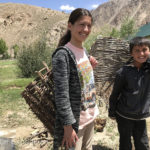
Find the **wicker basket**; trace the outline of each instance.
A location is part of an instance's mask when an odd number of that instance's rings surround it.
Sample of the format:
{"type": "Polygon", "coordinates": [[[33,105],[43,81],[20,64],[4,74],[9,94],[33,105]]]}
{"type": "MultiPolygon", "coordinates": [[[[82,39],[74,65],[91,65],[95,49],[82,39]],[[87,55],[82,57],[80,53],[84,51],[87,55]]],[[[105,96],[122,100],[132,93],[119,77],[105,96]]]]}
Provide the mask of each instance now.
{"type": "Polygon", "coordinates": [[[22,96],[26,101],[30,108],[33,112],[44,125],[48,130],[53,137],[54,131],[55,114],[54,95],[54,86],[52,74],[51,70],[48,68],[47,64],[43,62],[43,63],[45,67],[39,71],[37,72],[38,76],[35,80],[28,84],[25,89],[21,94],[22,96]]]}

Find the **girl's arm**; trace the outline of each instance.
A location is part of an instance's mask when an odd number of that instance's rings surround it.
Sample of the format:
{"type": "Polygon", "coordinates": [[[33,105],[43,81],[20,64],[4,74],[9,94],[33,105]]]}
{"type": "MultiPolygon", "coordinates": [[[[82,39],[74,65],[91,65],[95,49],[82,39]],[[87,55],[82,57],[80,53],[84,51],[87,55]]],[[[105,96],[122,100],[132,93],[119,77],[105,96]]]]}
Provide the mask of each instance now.
{"type": "Polygon", "coordinates": [[[66,51],[64,50],[60,50],[53,56],[52,63],[52,67],[55,91],[55,97],[56,113],[60,120],[62,125],[70,125],[75,123],[76,121],[73,114],[70,102],[69,91],[69,71],[68,66],[69,68],[68,59],[68,55],[66,51]]]}
{"type": "Polygon", "coordinates": [[[73,114],[70,102],[69,91],[69,68],[67,52],[63,50],[59,50],[53,57],[52,62],[52,66],[53,76],[55,88],[55,96],[56,114],[57,116],[61,122],[62,127],[63,125],[64,131],[64,136],[62,142],[62,146],[64,146],[64,143],[67,149],[73,146],[76,142],[78,138],[76,133],[74,129],[72,127],[72,123],[73,125],[76,121],[73,114]]]}

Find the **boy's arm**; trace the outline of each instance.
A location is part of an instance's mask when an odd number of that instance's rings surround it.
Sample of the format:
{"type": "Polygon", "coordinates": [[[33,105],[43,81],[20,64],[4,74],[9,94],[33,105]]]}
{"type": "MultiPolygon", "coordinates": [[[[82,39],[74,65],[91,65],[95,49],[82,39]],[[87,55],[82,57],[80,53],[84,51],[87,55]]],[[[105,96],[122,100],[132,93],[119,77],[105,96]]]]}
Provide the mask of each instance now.
{"type": "Polygon", "coordinates": [[[124,74],[122,73],[122,69],[120,69],[117,73],[116,77],[115,78],[113,89],[109,99],[109,111],[108,113],[110,114],[108,114],[110,118],[115,118],[116,107],[118,99],[123,88],[124,82],[125,84],[124,74]]]}

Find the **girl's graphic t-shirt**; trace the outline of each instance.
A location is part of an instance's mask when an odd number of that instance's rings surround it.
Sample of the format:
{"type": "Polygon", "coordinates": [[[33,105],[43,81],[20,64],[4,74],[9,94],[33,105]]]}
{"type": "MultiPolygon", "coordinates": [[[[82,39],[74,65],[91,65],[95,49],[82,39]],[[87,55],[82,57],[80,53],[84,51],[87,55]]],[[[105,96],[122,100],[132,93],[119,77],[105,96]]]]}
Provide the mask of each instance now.
{"type": "Polygon", "coordinates": [[[92,122],[99,113],[96,103],[96,94],[95,83],[94,78],[93,69],[89,60],[84,49],[81,49],[76,47],[69,42],[64,46],[67,46],[74,54],[76,58],[78,69],[78,71],[80,79],[82,91],[81,107],[80,118],[79,129],[81,129],[88,124],[92,122]]]}

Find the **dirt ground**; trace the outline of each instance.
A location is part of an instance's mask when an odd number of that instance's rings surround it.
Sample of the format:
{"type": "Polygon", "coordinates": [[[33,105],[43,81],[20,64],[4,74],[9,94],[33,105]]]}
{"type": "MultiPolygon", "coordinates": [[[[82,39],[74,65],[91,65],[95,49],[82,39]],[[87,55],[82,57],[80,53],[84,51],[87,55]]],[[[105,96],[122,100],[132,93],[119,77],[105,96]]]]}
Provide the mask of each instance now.
{"type": "MultiPolygon", "coordinates": [[[[49,139],[50,141],[51,142],[47,141],[47,143],[43,140],[40,141],[38,136],[32,139],[29,139],[39,132],[43,131],[46,128],[43,128],[43,125],[39,122],[40,123],[33,125],[35,126],[24,126],[13,128],[0,128],[0,137],[11,138],[14,144],[16,145],[16,149],[19,150],[51,150],[52,140],[49,139]],[[44,146],[40,146],[43,144],[44,146]],[[45,142],[45,145],[44,144],[45,142]]],[[[94,143],[93,141],[94,149],[97,150],[112,150],[114,149],[110,149],[111,145],[111,139],[108,140],[108,139],[110,136],[104,128],[104,131],[102,132],[95,132],[95,134],[93,138],[94,143]],[[110,144],[107,144],[108,143],[110,144]]]]}
{"type": "MultiPolygon", "coordinates": [[[[51,150],[52,140],[52,139],[49,134],[49,137],[51,138],[47,138],[48,140],[46,141],[42,140],[38,140],[41,138],[37,137],[36,137],[32,139],[30,138],[32,137],[37,134],[37,133],[42,131],[45,130],[43,127],[42,123],[38,122],[36,122],[36,124],[32,126],[24,126],[13,128],[4,128],[0,127],[0,137],[11,138],[13,142],[16,146],[16,150],[51,150]],[[43,145],[45,146],[42,146],[43,145]]],[[[94,150],[118,150],[118,139],[119,139],[116,127],[116,123],[114,121],[108,120],[107,119],[107,124],[103,131],[104,132],[95,132],[95,134],[93,138],[93,144],[94,150]]],[[[147,119],[147,125],[149,138],[150,140],[150,119],[147,119]]]]}

